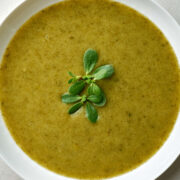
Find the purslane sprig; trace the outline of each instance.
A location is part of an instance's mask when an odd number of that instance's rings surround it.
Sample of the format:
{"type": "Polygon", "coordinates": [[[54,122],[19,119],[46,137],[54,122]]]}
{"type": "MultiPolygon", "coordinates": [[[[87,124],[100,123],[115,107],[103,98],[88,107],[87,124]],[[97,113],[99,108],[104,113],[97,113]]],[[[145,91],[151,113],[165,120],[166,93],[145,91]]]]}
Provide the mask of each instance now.
{"type": "Polygon", "coordinates": [[[98,60],[98,55],[96,51],[92,49],[88,49],[84,54],[83,61],[84,65],[85,75],[83,76],[78,76],[74,75],[71,71],[69,74],[72,78],[68,81],[69,84],[73,83],[70,87],[67,93],[61,96],[62,102],[68,104],[75,103],[77,103],[70,107],[69,112],[67,113],[72,114],[79,110],[83,105],[86,105],[86,115],[89,120],[93,123],[97,122],[98,117],[98,113],[95,107],[93,106],[97,106],[101,107],[105,105],[106,103],[106,97],[103,91],[96,83],[96,81],[103,79],[108,78],[112,76],[114,72],[114,69],[112,65],[104,65],[99,67],[92,72],[98,60]],[[86,86],[88,86],[87,91],[84,95],[79,95],[82,93],[86,86]]]}

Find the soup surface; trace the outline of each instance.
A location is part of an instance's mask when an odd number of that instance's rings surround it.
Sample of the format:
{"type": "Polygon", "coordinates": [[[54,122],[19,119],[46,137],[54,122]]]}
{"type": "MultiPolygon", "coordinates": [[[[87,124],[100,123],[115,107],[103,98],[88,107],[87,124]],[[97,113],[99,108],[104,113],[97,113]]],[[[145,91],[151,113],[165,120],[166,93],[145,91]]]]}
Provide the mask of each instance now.
{"type": "Polygon", "coordinates": [[[16,142],[31,158],[48,169],[67,176],[79,178],[103,178],[115,176],[135,168],[153,155],[165,141],[173,127],[179,110],[179,69],[176,57],[170,45],[158,28],[147,19],[135,11],[121,4],[105,0],[70,0],[53,5],[43,10],[28,20],[18,31],[8,46],[4,55],[0,71],[0,84],[1,110],[8,128],[16,142]],[[98,123],[92,124],[85,116],[83,107],[74,115],[70,116],[67,112],[70,106],[62,103],[60,98],[67,90],[69,86],[67,82],[69,78],[68,71],[82,75],[84,74],[82,57],[88,47],[97,50],[99,57],[97,66],[105,64],[113,64],[116,73],[110,79],[97,82],[107,95],[107,105],[98,109],[99,115],[98,123]]]}

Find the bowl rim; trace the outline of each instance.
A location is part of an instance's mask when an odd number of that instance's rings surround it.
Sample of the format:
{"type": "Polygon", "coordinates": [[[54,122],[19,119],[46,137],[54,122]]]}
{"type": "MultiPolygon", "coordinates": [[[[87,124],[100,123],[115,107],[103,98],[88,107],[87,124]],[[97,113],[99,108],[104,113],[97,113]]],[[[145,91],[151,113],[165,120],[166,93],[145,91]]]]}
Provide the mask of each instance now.
{"type": "MultiPolygon", "coordinates": [[[[0,114],[0,134],[0,157],[6,162],[8,166],[12,169],[20,176],[25,179],[34,179],[34,180],[42,178],[45,180],[55,179],[72,180],[75,178],[64,177],[66,176],[57,174],[43,167],[32,160],[17,146],[14,140],[11,136],[7,128],[3,119],[2,115],[0,114]],[[7,148],[13,148],[13,150],[9,149],[7,148]],[[15,154],[12,152],[15,151],[15,154]]],[[[135,169],[126,173],[109,179],[116,180],[129,180],[133,178],[135,180],[150,180],[155,179],[165,171],[176,159],[180,153],[180,141],[177,140],[180,135],[180,115],[178,115],[176,122],[172,131],[170,135],[164,144],[151,158],[141,165],[135,169]],[[164,160],[163,157],[167,157],[164,160]]],[[[178,60],[180,65],[180,28],[178,24],[170,14],[156,2],[153,0],[114,0],[124,4],[134,9],[142,14],[152,21],[164,34],[169,41],[173,48],[178,60]],[[166,22],[162,21],[166,18],[166,22]],[[147,7],[144,9],[142,8],[147,7]]],[[[5,43],[0,48],[0,57],[1,57],[9,41],[13,36],[17,29],[26,21],[28,16],[31,17],[33,13],[30,8],[36,9],[37,12],[41,9],[57,2],[64,1],[62,0],[37,0],[26,0],[16,7],[3,21],[0,25],[0,39],[5,43]],[[21,12],[25,11],[27,9],[29,14],[25,18],[27,18],[17,23],[13,23],[14,17],[23,19],[21,12]],[[34,6],[39,5],[39,10],[34,6]],[[3,35],[8,33],[7,38],[3,35]],[[40,6],[42,2],[44,5],[40,6]]]]}

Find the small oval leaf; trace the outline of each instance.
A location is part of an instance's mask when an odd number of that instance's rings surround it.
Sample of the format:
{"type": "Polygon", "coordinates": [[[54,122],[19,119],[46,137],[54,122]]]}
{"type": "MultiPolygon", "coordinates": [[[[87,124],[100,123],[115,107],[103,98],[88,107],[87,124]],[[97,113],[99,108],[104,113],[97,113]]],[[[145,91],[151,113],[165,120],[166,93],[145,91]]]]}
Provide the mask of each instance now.
{"type": "Polygon", "coordinates": [[[77,95],[80,94],[85,87],[85,83],[82,79],[81,81],[78,81],[74,83],[74,84],[70,86],[69,91],[69,93],[73,95],[77,95]]]}
{"type": "Polygon", "coordinates": [[[87,117],[92,123],[96,123],[96,122],[98,118],[98,113],[96,109],[95,108],[91,103],[87,102],[86,105],[86,113],[87,117]]]}
{"type": "Polygon", "coordinates": [[[112,65],[103,65],[105,66],[101,66],[94,71],[93,75],[95,80],[101,80],[99,79],[109,78],[114,73],[114,69],[112,65]]]}
{"type": "Polygon", "coordinates": [[[79,101],[81,98],[81,96],[77,95],[65,94],[61,96],[62,102],[64,103],[68,103],[66,104],[70,103],[73,103],[79,101]]]}
{"type": "Polygon", "coordinates": [[[101,107],[105,105],[106,103],[106,97],[103,91],[102,93],[102,98],[100,102],[98,103],[94,103],[94,105],[101,107]]]}
{"type": "Polygon", "coordinates": [[[92,102],[95,103],[100,103],[102,99],[102,96],[100,95],[90,95],[90,97],[89,95],[87,99],[92,102]]]}
{"type": "Polygon", "coordinates": [[[106,103],[106,97],[103,91],[97,84],[93,83],[89,86],[88,91],[88,95],[92,95],[101,96],[102,97],[101,101],[97,103],[95,102],[93,102],[95,105],[101,107],[105,105],[106,103]]]}
{"type": "Polygon", "coordinates": [[[71,84],[72,83],[74,78],[71,78],[68,82],[68,84],[71,84]]]}
{"type": "Polygon", "coordinates": [[[76,105],[71,106],[71,107],[68,112],[70,114],[72,114],[79,110],[82,106],[83,105],[80,101],[79,103],[74,104],[76,105]]]}
{"type": "Polygon", "coordinates": [[[102,90],[101,89],[97,84],[93,83],[88,87],[88,94],[91,95],[101,95],[102,90]]]}
{"type": "Polygon", "coordinates": [[[83,60],[84,62],[84,67],[86,74],[88,74],[92,71],[96,64],[98,59],[98,55],[96,51],[92,49],[89,49],[85,52],[83,60]]]}
{"type": "Polygon", "coordinates": [[[68,72],[69,75],[73,77],[77,77],[71,72],[68,72]]]}

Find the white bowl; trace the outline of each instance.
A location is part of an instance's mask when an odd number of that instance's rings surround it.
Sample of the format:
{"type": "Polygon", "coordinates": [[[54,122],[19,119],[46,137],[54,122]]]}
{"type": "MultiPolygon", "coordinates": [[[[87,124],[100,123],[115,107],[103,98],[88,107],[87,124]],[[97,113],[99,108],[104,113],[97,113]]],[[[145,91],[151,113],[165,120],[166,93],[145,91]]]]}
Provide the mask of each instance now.
{"type": "MultiPolygon", "coordinates": [[[[68,178],[57,174],[50,171],[42,167],[31,159],[18,147],[8,131],[4,122],[2,116],[0,116],[0,155],[12,169],[24,179],[37,180],[43,179],[44,180],[67,180],[73,178],[68,178]]],[[[137,168],[125,174],[112,178],[114,180],[151,180],[157,178],[161,174],[173,163],[180,153],[180,115],[179,115],[175,125],[172,132],[167,140],[157,153],[146,162],[137,168]]],[[[135,9],[146,16],[158,26],[164,34],[169,41],[172,46],[177,57],[180,63],[180,29],[178,25],[172,17],[162,8],[154,2],[150,0],[117,0],[135,9]]],[[[40,10],[54,3],[61,1],[62,0],[28,0],[23,3],[10,14],[5,20],[0,27],[0,60],[10,40],[15,33],[22,24],[34,14],[40,10]]]]}

